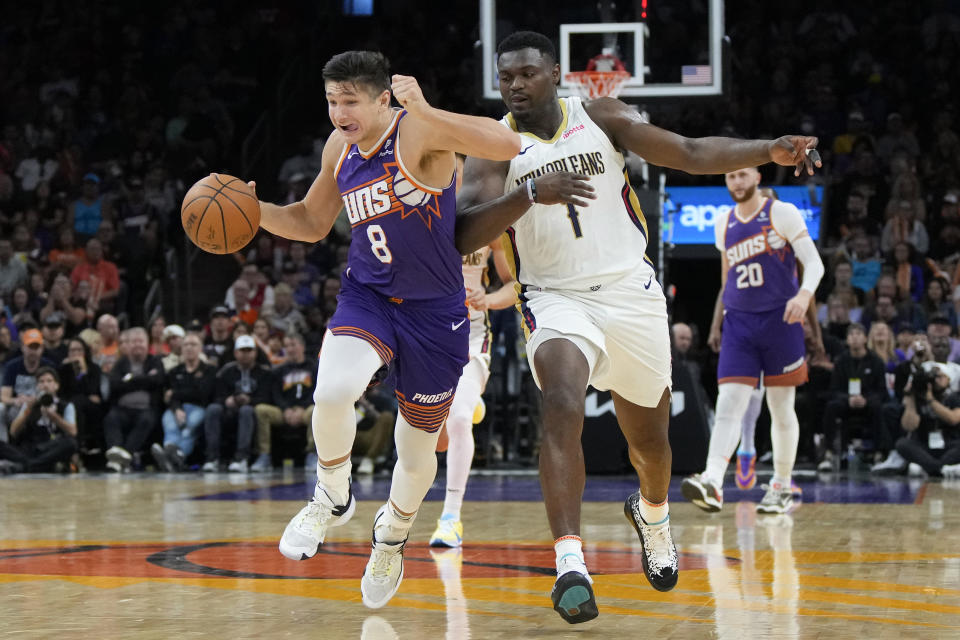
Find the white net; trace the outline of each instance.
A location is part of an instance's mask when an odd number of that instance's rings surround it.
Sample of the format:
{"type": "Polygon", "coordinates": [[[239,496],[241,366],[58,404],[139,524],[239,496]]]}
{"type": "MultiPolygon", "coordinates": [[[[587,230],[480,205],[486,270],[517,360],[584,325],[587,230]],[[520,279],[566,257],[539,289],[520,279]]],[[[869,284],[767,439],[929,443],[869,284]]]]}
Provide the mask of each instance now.
{"type": "Polygon", "coordinates": [[[567,82],[571,84],[571,89],[575,94],[585,98],[591,99],[603,96],[617,97],[631,74],[625,71],[579,71],[566,74],[565,78],[567,82]]]}

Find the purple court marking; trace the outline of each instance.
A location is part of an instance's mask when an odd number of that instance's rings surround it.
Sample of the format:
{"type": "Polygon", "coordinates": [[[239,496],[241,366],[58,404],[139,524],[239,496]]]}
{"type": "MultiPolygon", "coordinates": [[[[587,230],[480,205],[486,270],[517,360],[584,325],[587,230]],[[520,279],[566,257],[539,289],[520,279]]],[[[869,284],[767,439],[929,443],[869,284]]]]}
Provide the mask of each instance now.
{"type": "MultiPolygon", "coordinates": [[[[910,483],[904,478],[875,478],[867,477],[852,479],[842,477],[825,481],[797,479],[802,490],[804,502],[838,503],[915,504],[922,484],[910,483]]],[[[465,497],[466,501],[543,501],[537,476],[476,476],[470,478],[465,497]]],[[[315,480],[304,478],[302,481],[235,491],[222,492],[194,497],[198,500],[307,500],[312,494],[315,480]]],[[[584,501],[595,502],[621,502],[638,487],[635,478],[628,476],[594,476],[587,479],[584,501]]],[[[384,500],[389,492],[390,476],[354,480],[353,491],[358,500],[384,500]]],[[[726,502],[752,501],[759,502],[765,492],[759,487],[746,491],[736,489],[731,480],[723,487],[726,502]]],[[[441,475],[426,496],[426,501],[442,501],[444,497],[444,484],[441,475]]],[[[675,475],[670,484],[669,499],[673,503],[684,502],[680,489],[681,477],[675,475]]]]}

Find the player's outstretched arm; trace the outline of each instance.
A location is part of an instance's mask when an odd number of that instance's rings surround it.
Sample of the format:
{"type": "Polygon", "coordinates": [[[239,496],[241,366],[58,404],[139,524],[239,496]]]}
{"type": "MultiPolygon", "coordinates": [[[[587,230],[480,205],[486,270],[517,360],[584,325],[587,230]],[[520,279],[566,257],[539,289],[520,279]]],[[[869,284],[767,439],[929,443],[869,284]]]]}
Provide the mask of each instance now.
{"type": "Polygon", "coordinates": [[[534,204],[549,204],[568,203],[580,207],[588,207],[588,200],[596,198],[595,190],[589,183],[589,176],[567,172],[554,172],[526,181],[506,192],[504,185],[509,165],[505,162],[494,162],[468,157],[465,164],[463,186],[458,194],[458,210],[455,235],[456,247],[461,254],[465,255],[492,243],[534,204]]]}
{"type": "Polygon", "coordinates": [[[639,114],[620,101],[612,98],[599,98],[585,104],[589,116],[604,129],[617,147],[629,149],[653,164],[694,174],[719,174],[750,166],[758,166],[771,162],[781,165],[795,167],[795,175],[799,176],[802,170],[812,175],[815,167],[823,166],[815,149],[818,141],[816,137],[800,136],[785,136],[772,140],[748,140],[720,137],[687,138],[644,122],[639,114]]]}
{"type": "Polygon", "coordinates": [[[458,114],[433,107],[427,103],[415,78],[410,76],[394,75],[392,79],[392,91],[395,98],[407,111],[412,120],[412,131],[414,140],[404,140],[405,151],[415,145],[420,147],[420,155],[436,151],[452,151],[475,157],[498,161],[511,160],[521,149],[520,135],[491,118],[458,114]]]}
{"type": "MultiPolygon", "coordinates": [[[[326,237],[333,225],[343,205],[339,190],[334,175],[336,167],[346,143],[339,132],[335,131],[328,140],[323,150],[321,170],[303,200],[283,206],[261,201],[261,227],[274,234],[288,239],[309,242],[316,242],[326,237]]],[[[255,187],[255,183],[250,182],[251,187],[255,187]]]]}
{"type": "Polygon", "coordinates": [[[495,240],[491,245],[495,269],[502,283],[501,288],[487,294],[487,308],[495,310],[514,306],[517,301],[516,281],[508,266],[501,240],[495,240]]]}

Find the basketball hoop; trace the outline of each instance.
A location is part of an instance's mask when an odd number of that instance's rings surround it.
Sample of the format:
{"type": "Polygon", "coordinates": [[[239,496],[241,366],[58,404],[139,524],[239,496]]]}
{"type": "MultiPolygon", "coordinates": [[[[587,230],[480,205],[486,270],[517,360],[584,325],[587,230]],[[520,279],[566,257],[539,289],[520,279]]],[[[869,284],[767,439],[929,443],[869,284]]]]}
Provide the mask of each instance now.
{"type": "Polygon", "coordinates": [[[592,99],[605,96],[617,98],[625,83],[632,75],[627,71],[576,71],[565,74],[565,79],[571,86],[571,90],[580,97],[592,99]]]}

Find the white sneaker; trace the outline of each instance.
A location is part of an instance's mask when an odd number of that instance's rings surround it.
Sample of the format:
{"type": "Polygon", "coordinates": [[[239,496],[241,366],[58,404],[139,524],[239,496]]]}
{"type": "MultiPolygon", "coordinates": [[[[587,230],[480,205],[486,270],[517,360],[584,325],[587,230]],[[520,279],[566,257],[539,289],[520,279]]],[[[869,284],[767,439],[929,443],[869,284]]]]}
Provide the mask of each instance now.
{"type": "Polygon", "coordinates": [[[722,509],[723,501],[723,492],[721,488],[714,485],[703,478],[702,474],[695,474],[683,479],[681,487],[683,496],[701,509],[708,512],[717,512],[722,509]]]}
{"type": "Polygon", "coordinates": [[[249,465],[246,459],[241,460],[236,460],[232,462],[228,466],[228,472],[243,473],[249,473],[249,465]]]}
{"type": "MultiPolygon", "coordinates": [[[[403,575],[403,551],[407,538],[396,542],[378,541],[378,527],[381,536],[388,537],[397,531],[384,524],[377,525],[386,511],[386,504],[378,510],[374,523],[372,551],[361,581],[362,602],[369,608],[380,608],[387,604],[401,584],[403,575]]],[[[407,532],[397,532],[405,535],[407,532]]]]}
{"type": "Polygon", "coordinates": [[[220,465],[219,460],[214,460],[212,461],[208,461],[203,464],[201,470],[208,473],[215,473],[219,471],[219,467],[220,465]]]}
{"type": "Polygon", "coordinates": [[[910,463],[908,467],[908,477],[928,477],[927,473],[922,466],[916,463],[910,463]]]}
{"type": "Polygon", "coordinates": [[[108,461],[117,464],[123,469],[129,468],[132,463],[132,456],[125,448],[118,446],[113,446],[106,451],[105,456],[108,461]]]}
{"type": "Polygon", "coordinates": [[[360,463],[357,468],[356,473],[359,475],[373,475],[375,467],[372,459],[368,457],[363,457],[360,463]]]}
{"type": "Polygon", "coordinates": [[[951,479],[956,479],[960,478],[960,463],[956,464],[948,465],[943,465],[941,468],[941,473],[944,478],[951,479]]]}
{"type": "Polygon", "coordinates": [[[871,467],[871,472],[881,474],[893,474],[902,473],[908,463],[896,449],[890,451],[890,452],[885,460],[871,467]]]}
{"type": "Polygon", "coordinates": [[[336,506],[318,482],[314,497],[288,524],[279,543],[279,551],[286,557],[292,560],[304,560],[315,555],[323,542],[328,528],[342,525],[349,521],[356,509],[356,501],[352,493],[352,488],[348,489],[347,504],[336,506]]]}
{"type": "Polygon", "coordinates": [[[105,464],[107,471],[118,473],[121,473],[123,470],[123,466],[117,462],[109,461],[105,464]]]}
{"type": "Polygon", "coordinates": [[[272,460],[270,454],[266,453],[262,453],[257,458],[250,468],[253,473],[268,472],[272,470],[272,460]]]}

